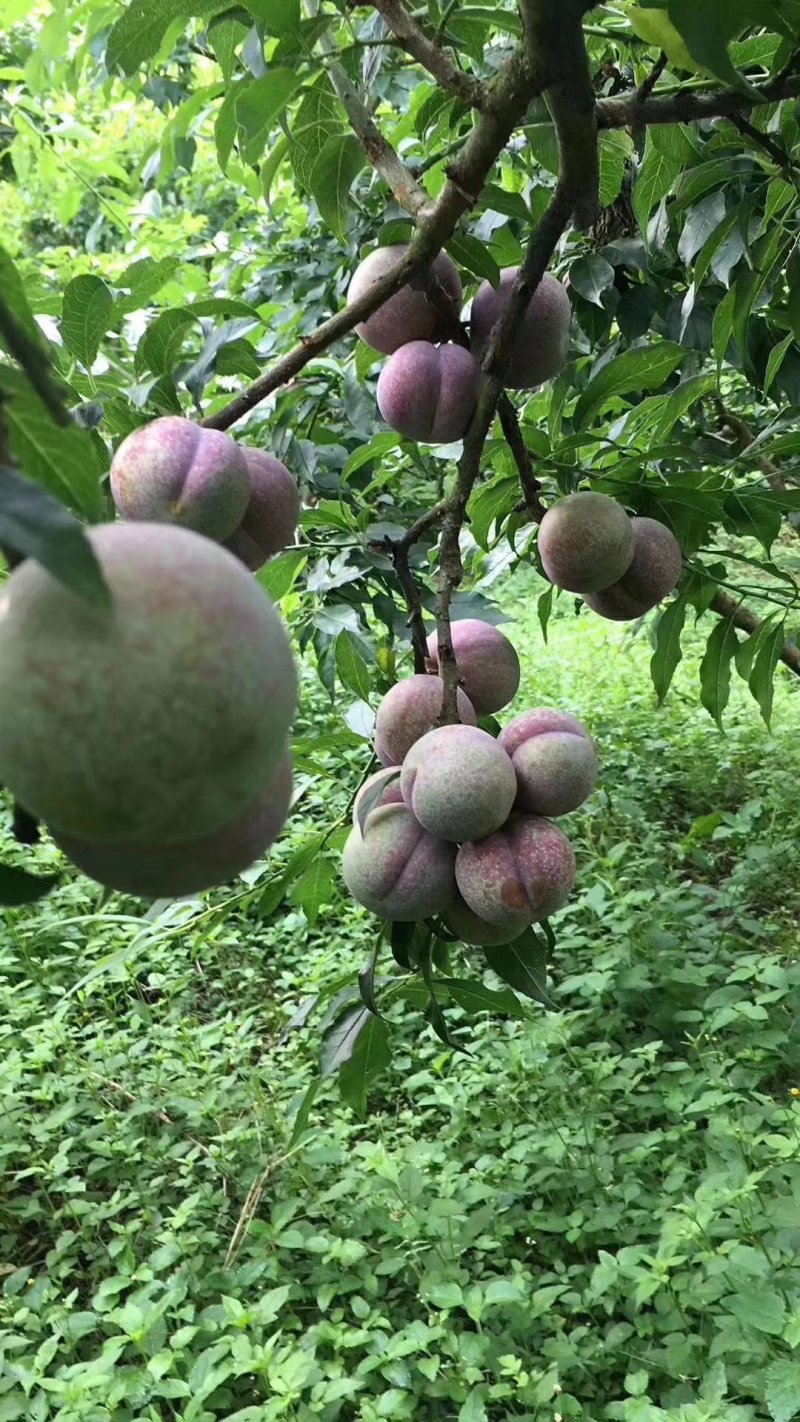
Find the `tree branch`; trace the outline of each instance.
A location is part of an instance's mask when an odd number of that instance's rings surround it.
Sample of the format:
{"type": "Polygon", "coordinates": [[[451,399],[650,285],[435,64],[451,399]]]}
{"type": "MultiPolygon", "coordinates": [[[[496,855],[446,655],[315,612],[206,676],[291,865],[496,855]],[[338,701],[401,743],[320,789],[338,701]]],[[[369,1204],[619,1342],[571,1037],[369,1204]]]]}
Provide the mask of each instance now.
{"type": "Polygon", "coordinates": [[[765,84],[754,94],[730,90],[688,91],[671,95],[654,95],[640,102],[638,95],[601,99],[596,104],[597,127],[601,130],[632,127],[654,124],[685,123],[722,117],[727,118],[746,113],[761,105],[800,95],[800,77],[788,75],[765,84]]]}
{"type": "Polygon", "coordinates": [[[572,197],[574,218],[577,227],[588,228],[595,222],[599,213],[599,161],[595,113],[596,103],[582,25],[582,16],[586,5],[577,0],[520,0],[526,56],[532,71],[539,73],[553,118],[558,138],[561,182],[572,197]]]}
{"type": "Polygon", "coordinates": [[[407,52],[435,78],[442,88],[454,94],[465,103],[479,111],[483,108],[485,99],[485,87],[479,80],[459,69],[444,51],[440,44],[429,39],[406,10],[402,0],[372,0],[374,8],[383,18],[396,38],[407,52]]]}
{"type": "Polygon", "coordinates": [[[371,164],[388,185],[398,203],[415,219],[432,209],[433,203],[424,189],[416,180],[390,143],[384,138],[343,67],[336,62],[328,67],[329,77],[345,109],[353,131],[371,164]]]}
{"type": "MultiPolygon", "coordinates": [[[[751,635],[759,631],[763,624],[763,619],[721,589],[715,595],[710,607],[718,616],[728,619],[739,629],[751,635]]],[[[778,657],[795,675],[800,676],[800,648],[787,640],[778,657]]]]}
{"type": "Polygon", "coordinates": [[[407,624],[410,630],[415,674],[424,674],[427,670],[427,636],[425,628],[422,603],[418,583],[410,567],[409,556],[410,545],[404,540],[393,540],[388,537],[373,546],[387,554],[391,558],[395,575],[404,597],[409,615],[407,624]]]}
{"type": "Polygon", "coordinates": [[[23,370],[56,424],[65,428],[71,426],[73,421],[60,388],[52,373],[51,365],[47,352],[28,332],[5,301],[0,296],[0,333],[11,355],[23,370]]]}
{"type": "Polygon", "coordinates": [[[535,474],[532,459],[523,437],[515,407],[504,390],[498,402],[498,413],[504,435],[515,461],[520,478],[524,506],[534,522],[540,524],[547,510],[540,497],[541,486],[535,474]]]}
{"type": "Polygon", "coordinates": [[[792,163],[788,153],[781,143],[774,140],[771,136],[760,131],[741,114],[731,115],[730,121],[741,135],[747,137],[758,147],[786,174],[791,171],[792,163]]]}

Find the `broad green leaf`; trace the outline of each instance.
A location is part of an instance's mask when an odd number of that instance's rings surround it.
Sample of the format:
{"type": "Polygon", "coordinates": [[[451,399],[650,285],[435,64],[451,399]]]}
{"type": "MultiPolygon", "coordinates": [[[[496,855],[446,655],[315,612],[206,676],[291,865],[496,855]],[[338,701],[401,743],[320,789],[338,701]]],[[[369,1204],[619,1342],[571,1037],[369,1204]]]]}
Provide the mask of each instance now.
{"type": "Polygon", "coordinates": [[[768,360],[764,384],[764,395],[766,396],[779,372],[788,351],[794,340],[794,336],[792,332],[771,350],[768,360]]]}
{"type": "Polygon", "coordinates": [[[486,947],[483,951],[490,966],[499,977],[517,991],[547,1006],[553,1005],[546,989],[548,948],[545,939],[537,934],[533,928],[528,928],[520,937],[505,945],[486,947]]]}
{"type": "Polygon", "coordinates": [[[724,363],[733,333],[734,315],[736,300],[736,292],[735,287],[731,287],[722,300],[716,310],[713,322],[713,345],[718,368],[724,363]]]}
{"type": "Polygon", "coordinates": [[[724,82],[749,91],[750,87],[733,65],[728,50],[728,43],[738,36],[744,27],[753,21],[754,13],[760,7],[751,0],[705,0],[699,5],[696,0],[667,0],[667,14],[684,41],[690,54],[697,65],[710,71],[724,82]]]}
{"type": "Polygon", "coordinates": [[[323,1077],[330,1075],[351,1057],[356,1048],[359,1036],[373,1016],[365,1006],[360,1005],[350,1009],[336,1019],[326,1032],[321,1045],[320,1062],[320,1070],[323,1077]]]}
{"type": "Polygon", "coordinates": [[[274,601],[278,602],[291,591],[298,577],[305,567],[308,559],[308,554],[300,549],[289,549],[270,559],[264,567],[256,574],[257,580],[274,601]]]}
{"type": "Polygon", "coordinates": [[[268,33],[281,37],[296,31],[300,28],[301,12],[300,0],[243,0],[244,7],[258,20],[263,23],[268,33]]]}
{"type": "Polygon", "coordinates": [[[50,892],[58,881],[58,876],[33,876],[21,870],[4,864],[0,864],[0,906],[12,907],[30,904],[50,892]]]}
{"type": "Polygon", "coordinates": [[[510,191],[493,183],[487,183],[483,190],[480,201],[482,209],[488,209],[510,217],[516,217],[523,221],[530,221],[530,210],[522,195],[518,192],[510,191]]]}
{"type": "Polygon", "coordinates": [[[495,522],[500,520],[512,510],[520,497],[519,479],[516,475],[500,475],[495,479],[479,486],[469,504],[470,530],[480,547],[487,549],[490,530],[495,522]]]}
{"type": "Polygon", "coordinates": [[[647,133],[644,158],[634,181],[632,202],[635,216],[643,234],[647,234],[649,217],[654,207],[669,194],[681,169],[680,161],[658,146],[652,128],[647,133]]]}
{"type": "Polygon", "coordinates": [[[628,11],[627,17],[635,34],[664,51],[673,65],[691,72],[698,72],[698,67],[676,28],[663,8],[652,9],[634,5],[628,11]]]}
{"type": "Polygon", "coordinates": [[[106,46],[106,65],[111,72],[118,71],[125,75],[131,75],[156,54],[169,27],[177,20],[210,15],[228,8],[224,0],[131,0],[130,4],[112,28],[106,46]]]}
{"type": "Polygon", "coordinates": [[[627,132],[621,130],[601,133],[599,144],[600,176],[600,201],[602,206],[606,207],[614,203],[623,187],[626,169],[633,152],[633,141],[627,132]]]}
{"type": "Polygon", "coordinates": [[[61,335],[68,350],[89,370],[97,357],[100,340],[114,320],[114,300],[110,289],[100,278],[90,275],[81,275],[74,278],[67,286],[64,293],[61,323],[61,335]]]}
{"type": "Polygon", "coordinates": [[[27,557],[35,559],[70,590],[96,605],[108,605],[110,594],[94,551],[81,526],[56,498],[12,469],[0,467],[0,543],[27,557]]]}
{"type": "Polygon", "coordinates": [[[161,313],[151,322],[140,341],[136,351],[135,362],[137,373],[149,370],[156,375],[171,374],[189,328],[197,321],[197,314],[189,308],[171,308],[161,313]]]}
{"type": "Polygon", "coordinates": [[[650,663],[651,676],[658,700],[659,705],[663,703],[672,681],[675,672],[682,658],[680,640],[686,618],[687,604],[685,595],[679,595],[664,611],[657,620],[655,631],[655,650],[650,663]]]}
{"type": "Polygon", "coordinates": [[[726,215],[725,195],[721,190],[706,195],[687,215],[678,245],[678,252],[685,264],[689,265],[695,256],[707,242],[713,232],[720,226],[726,215]]]}
{"type": "Polygon", "coordinates": [[[446,991],[451,1000],[467,1012],[471,1013],[486,1011],[515,1018],[524,1019],[527,1013],[512,991],[499,991],[487,988],[480,981],[464,979],[442,978],[438,980],[437,986],[446,991]]]}
{"type": "Polygon", "coordinates": [[[800,1359],[785,1358],[774,1361],[767,1370],[766,1379],[766,1402],[773,1422],[790,1422],[800,1411],[800,1359]]]}
{"type": "Polygon", "coordinates": [[[769,729],[771,724],[774,695],[774,677],[785,643],[786,631],[785,622],[781,621],[769,629],[768,633],[762,640],[759,635],[759,643],[748,680],[748,686],[759,707],[762,716],[769,729]]]}
{"type": "Polygon", "coordinates": [[[665,341],[655,345],[634,348],[613,358],[591,380],[579,400],[575,412],[575,428],[585,427],[603,407],[606,401],[616,396],[635,391],[659,389],[685,358],[687,353],[678,345],[665,341]]]}
{"type": "Polygon", "coordinates": [[[318,856],[294,882],[288,894],[289,901],[297,908],[302,910],[309,924],[313,927],[318,917],[320,908],[331,901],[337,891],[338,883],[331,861],[318,856]]]}
{"type": "Polygon", "coordinates": [[[2,406],[14,460],[27,477],[47,490],[68,507],[96,522],[102,516],[105,506],[101,485],[102,472],[97,446],[88,431],[75,425],[67,428],[55,424],[47,409],[33,391],[19,386],[15,372],[0,371],[0,389],[11,387],[14,393],[2,406]]]}
{"type": "Polygon", "coordinates": [[[357,139],[350,135],[337,135],[328,139],[316,159],[310,176],[309,185],[322,217],[340,240],[344,242],[350,192],[354,179],[366,164],[366,157],[357,139]]]}
{"type": "Polygon", "coordinates": [[[329,138],[339,132],[343,133],[347,130],[343,120],[343,109],[327,74],[323,72],[304,95],[291,124],[291,161],[297,181],[306,192],[311,193],[311,177],[316,163],[329,138]]]}
{"type": "Polygon", "coordinates": [[[737,533],[752,534],[759,540],[769,557],[772,545],[780,532],[782,520],[780,507],[769,493],[755,490],[726,496],[724,505],[726,519],[737,533]]]}
{"type": "Polygon", "coordinates": [[[212,21],[208,28],[209,41],[226,80],[230,80],[235,72],[236,64],[236,50],[247,35],[249,25],[228,11],[212,21]]]}
{"type": "Polygon", "coordinates": [[[543,639],[547,644],[548,636],[547,631],[550,617],[552,613],[555,589],[552,584],[545,592],[540,595],[537,601],[537,613],[542,631],[543,639]]]}
{"type": "Polygon", "coordinates": [[[786,1314],[785,1304],[780,1295],[773,1291],[754,1287],[727,1299],[727,1306],[741,1324],[771,1335],[780,1335],[783,1330],[786,1314]]]}
{"type": "Polygon", "coordinates": [[[470,234],[458,234],[450,239],[447,244],[447,250],[457,264],[480,279],[487,279],[495,289],[500,284],[500,268],[484,243],[470,234]]]}
{"type": "Polygon", "coordinates": [[[158,259],[144,258],[130,264],[115,282],[116,288],[130,293],[117,296],[115,303],[116,311],[124,314],[138,310],[147,305],[162,287],[173,277],[180,267],[180,259],[176,256],[169,256],[158,259]]]}
{"type": "Polygon", "coordinates": [[[570,285],[588,301],[602,308],[602,296],[614,283],[614,269],[606,259],[595,253],[577,259],[569,269],[570,285]]]}
{"type": "Polygon", "coordinates": [[[738,649],[738,640],[732,619],[727,618],[718,622],[709,636],[705,652],[700,665],[701,702],[720,728],[723,729],[723,715],[729,701],[731,672],[731,662],[738,649]]]}
{"type": "Polygon", "coordinates": [[[236,104],[241,92],[248,86],[251,80],[243,80],[228,88],[217,113],[214,128],[215,142],[218,161],[221,171],[225,174],[236,137],[237,128],[236,113],[236,104]]]}
{"type": "Polygon", "coordinates": [[[349,631],[345,630],[337,635],[335,651],[337,673],[344,686],[362,700],[369,701],[371,687],[369,669],[354,637],[349,631]]]}
{"type": "Polygon", "coordinates": [[[527,125],[524,130],[525,137],[532,156],[540,166],[549,172],[558,175],[560,164],[558,141],[554,124],[545,122],[527,125]]]}
{"type": "Polygon", "coordinates": [[[299,74],[289,69],[271,69],[263,76],[241,87],[235,103],[235,114],[243,160],[250,164],[256,163],[263,153],[267,139],[276,121],[299,86],[301,79],[299,74]]]}
{"type": "Polygon", "coordinates": [[[339,1087],[344,1100],[360,1118],[365,1117],[369,1090],[377,1077],[389,1064],[391,1059],[388,1030],[384,1020],[368,1011],[351,1053],[341,1064],[339,1070],[339,1087]]]}
{"type": "Polygon", "coordinates": [[[0,297],[27,333],[31,337],[44,349],[44,339],[31,309],[21,274],[7,251],[0,245],[0,297]]]}

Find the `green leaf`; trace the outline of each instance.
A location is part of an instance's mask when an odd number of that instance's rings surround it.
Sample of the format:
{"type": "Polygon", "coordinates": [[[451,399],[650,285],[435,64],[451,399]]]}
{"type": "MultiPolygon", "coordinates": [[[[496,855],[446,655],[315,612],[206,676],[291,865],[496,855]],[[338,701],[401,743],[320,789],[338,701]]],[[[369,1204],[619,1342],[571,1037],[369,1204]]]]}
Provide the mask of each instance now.
{"type": "Polygon", "coordinates": [[[25,905],[35,901],[48,893],[58,881],[58,876],[33,876],[21,870],[0,863],[0,905],[7,907],[25,905]]]}
{"type": "Polygon", "coordinates": [[[745,1292],[741,1292],[727,1300],[727,1306],[740,1323],[764,1333],[777,1336],[782,1333],[785,1321],[785,1303],[778,1293],[765,1289],[754,1288],[745,1292]]]}
{"type": "Polygon", "coordinates": [[[786,1359],[777,1360],[769,1367],[766,1376],[766,1402],[773,1422],[790,1422],[800,1411],[800,1360],[786,1359]]]}
{"type": "Polygon", "coordinates": [[[777,345],[771,350],[767,364],[764,385],[764,395],[766,396],[779,372],[788,351],[794,340],[794,336],[791,332],[777,345]]]}
{"type": "Polygon", "coordinates": [[[53,496],[12,469],[0,467],[0,542],[25,556],[35,559],[66,587],[95,605],[102,606],[110,603],[110,594],[94,551],[81,526],[53,496]]]}
{"type": "Polygon", "coordinates": [[[148,369],[156,376],[172,373],[188,330],[198,318],[198,314],[186,307],[169,309],[160,313],[148,326],[137,347],[134,363],[139,374],[148,369]]]}
{"type": "Polygon", "coordinates": [[[724,729],[722,718],[730,696],[731,662],[738,649],[738,640],[732,619],[728,618],[719,621],[709,636],[705,652],[700,665],[701,702],[720,728],[724,729]]]}
{"type": "Polygon", "coordinates": [[[97,357],[100,340],[114,319],[114,299],[108,286],[100,278],[90,275],[82,275],[74,278],[65,288],[61,321],[61,335],[68,350],[89,370],[97,357]]]}
{"type": "Polygon", "coordinates": [[[490,966],[497,975],[517,991],[547,1006],[554,1006],[546,990],[546,972],[548,952],[547,942],[529,927],[520,937],[505,945],[485,947],[483,951],[490,966]]]}
{"type": "Polygon", "coordinates": [[[364,1005],[349,1009],[334,1021],[323,1037],[320,1055],[320,1072],[323,1077],[329,1076],[351,1057],[356,1048],[359,1035],[373,1015],[364,1005]]]}
{"type": "Polygon", "coordinates": [[[236,50],[247,35],[249,26],[230,12],[221,15],[208,26],[208,38],[225,79],[230,81],[236,69],[236,50]]]}
{"type": "Polygon", "coordinates": [[[700,201],[687,215],[678,245],[678,254],[687,266],[704,246],[714,231],[720,226],[726,215],[725,195],[719,190],[709,194],[700,201]]]}
{"type": "Polygon", "coordinates": [[[482,192],[480,202],[482,209],[488,209],[507,216],[517,218],[526,222],[530,221],[530,209],[520,193],[511,191],[492,183],[487,183],[482,192]]]}
{"type": "Polygon", "coordinates": [[[759,643],[748,680],[748,686],[759,707],[762,716],[769,729],[771,724],[774,694],[774,675],[785,644],[785,623],[780,621],[770,629],[763,639],[759,636],[759,643]]]}
{"type": "Polygon", "coordinates": [[[243,0],[244,7],[258,20],[263,23],[268,33],[281,37],[294,32],[300,28],[301,13],[300,0],[243,0]]]}
{"type": "Polygon", "coordinates": [[[243,161],[253,165],[260,159],[274,124],[301,83],[301,76],[293,70],[276,68],[268,71],[264,76],[240,87],[235,104],[235,113],[243,161]]]}
{"type": "Polygon", "coordinates": [[[478,278],[488,280],[495,289],[499,287],[501,274],[498,264],[487,248],[484,242],[469,234],[460,234],[451,238],[447,243],[447,250],[456,263],[478,278]]]}
{"type": "Polygon", "coordinates": [[[123,314],[139,310],[150,302],[151,298],[173,277],[180,267],[180,258],[171,256],[158,259],[144,258],[132,263],[115,281],[116,289],[129,289],[130,294],[117,296],[115,303],[116,312],[123,314]]]}
{"type": "Polygon", "coordinates": [[[672,681],[675,672],[682,658],[680,640],[686,618],[687,604],[685,595],[681,595],[674,600],[659,617],[655,629],[655,650],[650,663],[651,676],[658,700],[659,705],[663,703],[672,681]]]}
{"type": "Polygon", "coordinates": [[[64,428],[54,422],[49,412],[34,392],[16,379],[17,373],[0,370],[0,389],[10,390],[13,394],[2,405],[14,461],[29,478],[46,489],[64,504],[93,521],[101,518],[105,507],[101,486],[102,472],[97,447],[89,432],[76,425],[64,428]]]}
{"type": "Polygon", "coordinates": [[[752,92],[750,87],[735,68],[728,52],[728,44],[745,26],[753,21],[754,0],[705,0],[699,5],[696,0],[668,0],[667,9],[669,17],[683,39],[691,56],[699,66],[709,70],[726,83],[752,92]]]}
{"type": "Polygon", "coordinates": [[[120,18],[113,26],[107,40],[105,59],[110,72],[118,71],[129,76],[156,54],[168,29],[176,20],[209,15],[228,8],[223,0],[133,0],[120,18]]]}
{"type": "Polygon", "coordinates": [[[519,498],[520,491],[518,476],[500,475],[495,479],[481,485],[471,499],[469,506],[470,531],[481,548],[488,549],[488,540],[490,531],[494,523],[500,520],[513,509],[519,498]]]}
{"type": "Polygon", "coordinates": [[[548,625],[552,612],[555,588],[551,585],[540,595],[537,601],[537,612],[542,632],[544,642],[547,643],[548,632],[547,634],[548,625]]]}
{"type": "Polygon", "coordinates": [[[217,113],[214,127],[215,143],[220,170],[225,174],[237,133],[236,106],[240,94],[251,81],[244,80],[229,87],[217,113]]]}
{"type": "Polygon", "coordinates": [[[633,209],[638,224],[643,234],[647,233],[649,217],[654,207],[669,194],[681,169],[681,164],[669,153],[658,147],[653,130],[648,129],[644,157],[635,179],[632,198],[633,209]]]}
{"type": "Polygon", "coordinates": [[[369,670],[355,638],[351,632],[344,630],[336,637],[335,656],[337,672],[342,684],[363,701],[368,701],[371,687],[369,670]]]}
{"type": "Polygon", "coordinates": [[[365,165],[366,157],[357,139],[351,135],[335,135],[327,140],[315,162],[310,176],[309,185],[322,217],[337,237],[344,242],[350,190],[355,178],[365,165]]]}
{"type": "Polygon", "coordinates": [[[297,181],[306,192],[311,193],[311,177],[316,163],[329,138],[339,132],[344,133],[343,110],[327,74],[323,72],[305,94],[295,114],[291,127],[291,161],[297,181]]]}
{"type": "Polygon", "coordinates": [[[292,886],[288,896],[290,902],[304,913],[309,925],[313,926],[318,917],[320,908],[331,901],[336,891],[337,881],[331,862],[323,858],[319,857],[310,864],[292,886]]]}
{"type": "Polygon", "coordinates": [[[627,132],[620,130],[600,133],[599,149],[600,169],[600,201],[602,206],[606,207],[614,203],[622,190],[627,166],[633,154],[633,141],[627,132]]]}
{"type": "Polygon", "coordinates": [[[614,284],[614,268],[601,256],[597,253],[578,258],[570,269],[570,285],[585,299],[602,308],[602,294],[614,284]]]}
{"type": "Polygon", "coordinates": [[[733,333],[734,313],[736,298],[735,286],[730,288],[716,310],[713,322],[713,345],[718,368],[724,363],[733,333]]]}
{"type": "Polygon", "coordinates": [[[45,349],[43,336],[29,304],[21,274],[7,251],[0,245],[0,296],[29,336],[35,340],[41,349],[45,349]]]}
{"type": "Polygon", "coordinates": [[[322,1078],[318,1076],[313,1078],[302,1097],[293,1119],[292,1130],[287,1149],[291,1151],[295,1147],[307,1128],[312,1108],[322,1082],[322,1078]]]}
{"type": "Polygon", "coordinates": [[[677,345],[664,341],[656,345],[634,348],[613,358],[593,377],[578,401],[575,412],[575,428],[585,427],[612,397],[634,391],[659,389],[686,357],[687,352],[677,345]]]}
{"type": "Polygon", "coordinates": [[[554,125],[546,122],[526,125],[524,132],[530,152],[539,165],[549,172],[558,175],[560,166],[559,147],[554,125]]]}
{"type": "Polygon", "coordinates": [[[437,985],[448,994],[452,1001],[470,1014],[483,1011],[523,1019],[528,1015],[512,991],[499,991],[487,988],[480,981],[448,978],[440,978],[437,985]]]}
{"type": "Polygon", "coordinates": [[[362,1120],[366,1113],[368,1093],[377,1076],[390,1064],[391,1056],[387,1026],[381,1018],[367,1011],[349,1057],[341,1063],[339,1070],[339,1086],[343,1099],[362,1120]]]}
{"type": "Polygon", "coordinates": [[[289,593],[308,561],[308,555],[302,549],[290,549],[270,559],[264,567],[256,574],[257,580],[274,601],[278,602],[289,593]]]}

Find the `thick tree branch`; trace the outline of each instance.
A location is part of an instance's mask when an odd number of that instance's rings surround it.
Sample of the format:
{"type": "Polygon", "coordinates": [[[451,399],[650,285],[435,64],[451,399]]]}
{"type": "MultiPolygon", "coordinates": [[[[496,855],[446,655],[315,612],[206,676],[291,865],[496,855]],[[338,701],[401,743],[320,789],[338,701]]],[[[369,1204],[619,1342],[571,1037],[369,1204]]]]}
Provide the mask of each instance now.
{"type": "MultiPolygon", "coordinates": [[[[710,607],[718,616],[731,620],[734,626],[751,635],[759,631],[764,622],[750,609],[744,606],[724,591],[720,590],[715,595],[710,607]]],[[[787,640],[778,658],[796,675],[800,677],[800,648],[787,640]]]]}
{"type": "Polygon", "coordinates": [[[638,95],[601,99],[596,104],[597,125],[600,130],[682,122],[686,123],[722,117],[727,118],[746,113],[761,105],[800,95],[800,77],[788,75],[765,84],[754,94],[729,90],[690,91],[669,95],[654,95],[640,102],[638,95]]]}
{"type": "Polygon", "coordinates": [[[581,0],[520,0],[526,53],[529,65],[541,78],[558,136],[561,184],[572,197],[574,219],[578,227],[587,228],[595,222],[599,212],[599,161],[595,113],[596,103],[582,26],[582,16],[586,7],[581,0]]]}
{"type": "Polygon", "coordinates": [[[402,0],[372,0],[373,6],[383,18],[396,38],[411,56],[437,80],[441,87],[455,95],[471,107],[481,110],[485,100],[485,89],[481,81],[459,69],[444,51],[440,44],[428,38],[407,11],[402,0]]]}
{"type": "Polygon", "coordinates": [[[23,370],[56,424],[63,427],[71,426],[73,421],[61,390],[53,375],[49,358],[43,347],[31,336],[5,301],[0,296],[0,334],[9,352],[23,370]]]}
{"type": "Polygon", "coordinates": [[[415,219],[433,208],[432,201],[388,141],[382,135],[345,70],[339,63],[333,63],[328,68],[329,77],[345,109],[352,128],[370,162],[389,187],[398,203],[415,219]]]}

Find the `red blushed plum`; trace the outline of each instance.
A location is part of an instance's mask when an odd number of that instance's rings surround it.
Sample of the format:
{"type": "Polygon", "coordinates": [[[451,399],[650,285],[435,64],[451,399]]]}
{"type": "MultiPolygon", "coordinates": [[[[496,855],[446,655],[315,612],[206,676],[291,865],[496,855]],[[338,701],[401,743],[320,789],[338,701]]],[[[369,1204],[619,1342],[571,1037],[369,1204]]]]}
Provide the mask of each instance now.
{"type": "Polygon", "coordinates": [[[401,785],[404,801],[420,822],[430,833],[448,841],[459,842],[482,838],[500,827],[508,816],[516,795],[516,777],[509,757],[491,736],[476,727],[460,725],[447,725],[428,732],[412,746],[403,763],[401,785]]]}
{"type": "Polygon", "coordinates": [[[609,620],[626,621],[639,618],[656,606],[673,591],[680,579],[682,570],[682,554],[679,542],[667,527],[658,521],[643,517],[632,517],[631,522],[634,538],[634,554],[628,569],[618,581],[598,592],[585,595],[585,603],[599,615],[609,620]]]}
{"type": "Polygon", "coordinates": [[[242,522],[232,535],[224,540],[224,546],[232,552],[252,571],[257,571],[269,559],[293,542],[300,514],[300,500],[296,483],[286,466],[279,460],[259,450],[242,448],[247,466],[251,489],[250,498],[242,522]]]}
{"type": "Polygon", "coordinates": [[[605,589],[622,577],[631,564],[634,552],[634,535],[630,519],[620,504],[605,495],[591,491],[583,491],[568,496],[552,505],[545,514],[539,529],[538,548],[545,573],[552,583],[565,590],[583,594],[605,589]]]}
{"type": "Polygon", "coordinates": [[[250,496],[250,482],[245,455],[233,439],[221,431],[207,429],[184,417],[164,416],[132,432],[118,447],[111,464],[110,483],[114,504],[123,519],[172,523],[220,540],[227,538],[243,520],[250,496]]]}
{"type": "Polygon", "coordinates": [[[387,804],[368,814],[363,836],[357,825],[352,831],[343,850],[343,878],[353,898],[377,915],[392,921],[417,921],[445,911],[456,898],[454,870],[455,846],[435,838],[424,829],[405,805],[387,804]]]}
{"type": "Polygon", "coordinates": [[[352,814],[353,824],[357,826],[360,809],[367,797],[372,798],[374,791],[377,797],[371,805],[369,813],[376,809],[388,804],[404,804],[400,784],[400,766],[389,765],[370,776],[359,789],[354,802],[352,814]]]}
{"type": "Polygon", "coordinates": [[[480,842],[461,845],[456,859],[456,876],[459,889],[468,906],[479,918],[497,926],[524,925],[548,918],[563,906],[572,890],[575,879],[575,856],[569,841],[559,828],[546,819],[515,813],[500,830],[480,842]]]}
{"type": "MultiPolygon", "coordinates": [[[[386,300],[380,308],[355,328],[362,340],[374,350],[390,355],[408,342],[435,340],[441,333],[441,318],[426,293],[426,283],[430,273],[424,271],[386,300]]],[[[351,281],[348,293],[348,303],[352,304],[367,293],[373,285],[395,267],[408,250],[406,243],[375,249],[360,263],[351,281]]],[[[458,271],[448,255],[441,251],[432,264],[433,273],[452,303],[452,316],[457,317],[461,307],[462,287],[458,271]]]]}
{"type": "Polygon", "coordinates": [[[74,864],[91,878],[109,888],[146,898],[171,898],[194,894],[227,882],[261,858],[280,833],[288,816],[292,790],[292,765],[290,755],[286,754],[279,768],[250,807],[229,824],[207,835],[178,844],[160,845],[136,843],[93,843],[54,833],[54,840],[74,864]]]}
{"type": "MultiPolygon", "coordinates": [[[[562,369],[568,354],[571,307],[568,293],[559,280],[545,273],[529,304],[514,345],[505,385],[514,389],[532,389],[555,376],[562,369]]],[[[500,286],[497,290],[487,280],[482,284],[473,302],[471,314],[471,348],[478,361],[482,361],[488,347],[491,331],[506,309],[519,268],[515,267],[502,271],[500,286]]]]}
{"type": "MultiPolygon", "coordinates": [[[[438,676],[417,674],[395,684],[384,697],[378,708],[376,720],[375,751],[384,766],[401,765],[413,744],[435,727],[442,710],[443,684],[438,676]]],[[[457,694],[457,708],[461,723],[474,726],[477,722],[476,714],[467,696],[459,688],[457,694]]]]}
{"type": "Polygon", "coordinates": [[[296,703],[297,681],[291,649],[280,615],[256,581],[229,552],[195,533],[158,523],[120,523],[92,528],[87,532],[111,593],[111,606],[97,607],[69,591],[32,559],[21,565],[0,589],[0,780],[23,805],[58,834],[96,842],[182,844],[189,828],[197,838],[231,823],[252,804],[255,786],[264,785],[282,758],[296,703]]]}
{"type": "MultiPolygon", "coordinates": [[[[509,640],[496,626],[478,619],[463,619],[452,623],[451,635],[460,684],[478,716],[489,715],[504,708],[515,697],[520,681],[520,666],[518,654],[509,640]]],[[[428,640],[428,654],[432,671],[439,671],[437,634],[433,632],[428,640]]]]}
{"type": "Polygon", "coordinates": [[[483,947],[498,946],[512,941],[523,933],[529,925],[524,919],[514,924],[492,924],[478,917],[459,894],[456,904],[444,915],[446,927],[464,944],[483,947]]]}
{"type": "Polygon", "coordinates": [[[476,409],[480,379],[480,368],[472,355],[461,346],[449,344],[436,347],[427,341],[414,341],[399,347],[380,374],[377,387],[377,401],[383,419],[396,431],[413,440],[434,443],[447,443],[463,439],[476,409]]]}
{"type": "Polygon", "coordinates": [[[578,809],[596,788],[598,770],[596,749],[585,727],[574,716],[546,708],[537,708],[518,717],[500,732],[499,742],[511,757],[519,787],[515,808],[536,815],[556,817],[578,809]]]}

